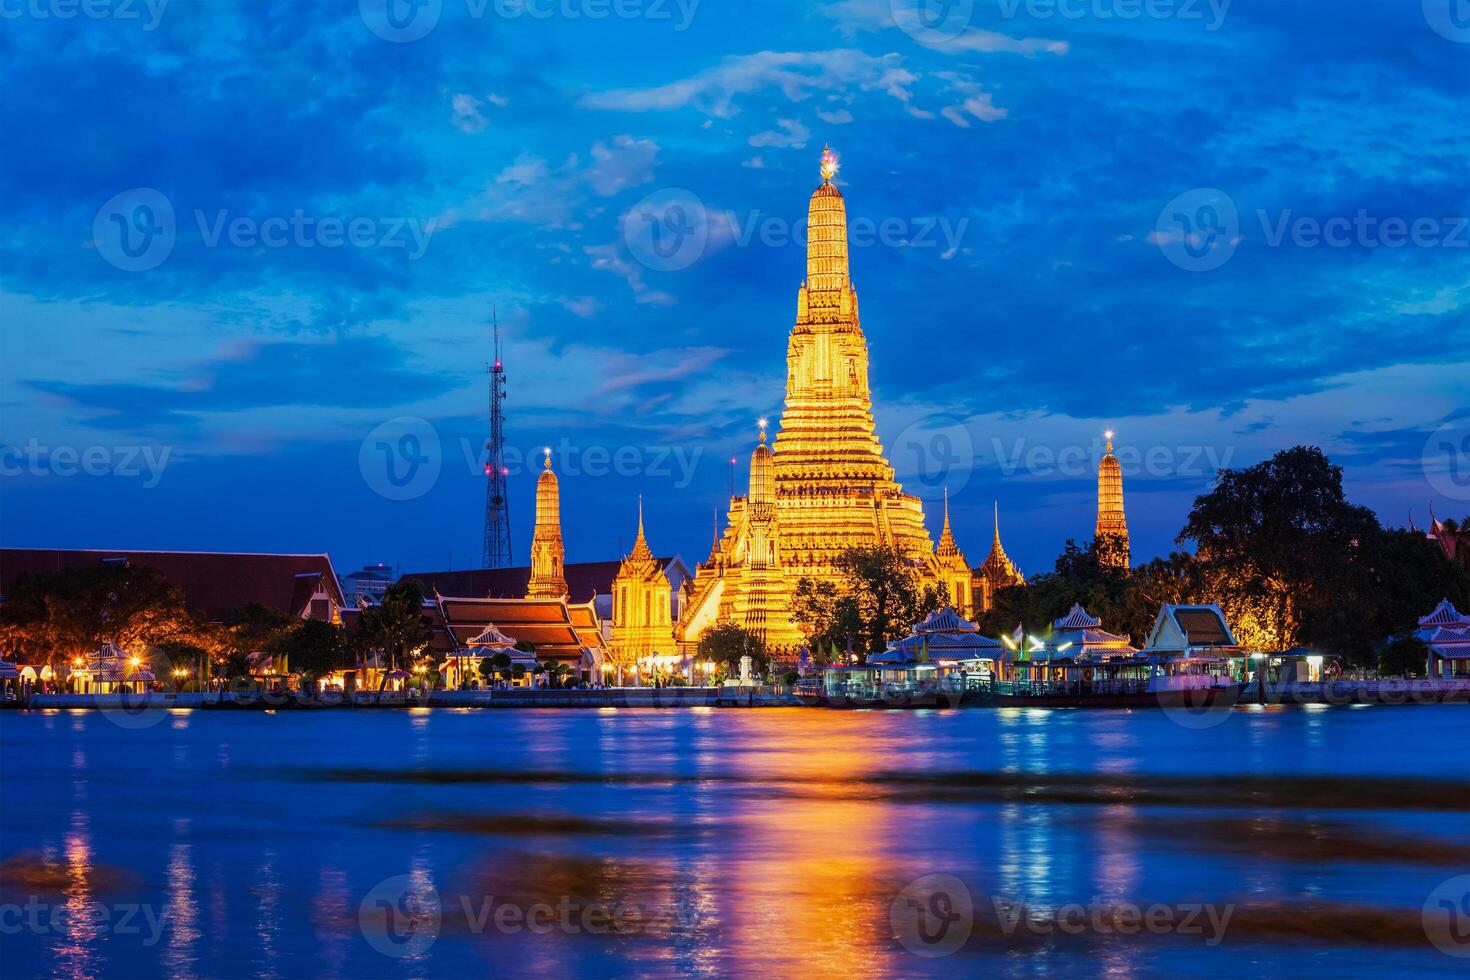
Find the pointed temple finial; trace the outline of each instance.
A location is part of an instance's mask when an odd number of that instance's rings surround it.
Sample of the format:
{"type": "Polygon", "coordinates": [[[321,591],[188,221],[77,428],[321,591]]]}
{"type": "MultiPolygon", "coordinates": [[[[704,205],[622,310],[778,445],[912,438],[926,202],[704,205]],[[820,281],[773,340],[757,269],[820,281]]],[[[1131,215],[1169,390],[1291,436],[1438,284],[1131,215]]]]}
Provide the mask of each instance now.
{"type": "Polygon", "coordinates": [[[1113,445],[1112,441],[1115,433],[1111,429],[1105,431],[1106,447],[1106,453],[1113,453],[1113,445]]]}
{"type": "Polygon", "coordinates": [[[995,548],[1000,548],[1000,537],[998,511],[998,500],[993,501],[994,515],[994,531],[993,544],[995,548]]]}
{"type": "Polygon", "coordinates": [[[638,496],[638,526],[637,537],[641,540],[644,536],[643,498],[641,492],[638,496]]]}
{"type": "Polygon", "coordinates": [[[947,483],[944,487],[944,516],[943,525],[946,530],[950,527],[949,502],[947,483]]]}
{"type": "Polygon", "coordinates": [[[544,469],[549,470],[551,469],[551,457],[552,451],[549,446],[544,448],[544,469]]]}
{"type": "Polygon", "coordinates": [[[756,420],[759,428],[759,441],[762,446],[767,442],[767,431],[768,421],[764,416],[756,420]]]}
{"type": "Polygon", "coordinates": [[[839,165],[837,157],[828,145],[824,144],[821,160],[820,170],[823,183],[830,183],[838,171],[839,165]]]}

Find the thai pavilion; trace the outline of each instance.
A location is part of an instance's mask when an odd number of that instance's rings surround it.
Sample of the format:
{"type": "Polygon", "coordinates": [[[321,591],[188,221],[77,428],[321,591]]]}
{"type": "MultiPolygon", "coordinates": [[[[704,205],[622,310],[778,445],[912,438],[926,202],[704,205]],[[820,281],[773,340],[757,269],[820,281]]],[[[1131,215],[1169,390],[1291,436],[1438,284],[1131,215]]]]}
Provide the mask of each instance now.
{"type": "Polygon", "coordinates": [[[825,694],[830,697],[882,690],[912,692],[945,689],[959,691],[978,687],[991,679],[996,661],[1004,652],[1000,642],[982,634],[976,624],[965,619],[951,606],[934,611],[913,627],[909,635],[890,643],[884,651],[861,663],[832,665],[823,671],[822,681],[825,694]]]}
{"type": "Polygon", "coordinates": [[[1426,666],[1426,675],[1431,678],[1470,678],[1470,616],[1462,615],[1446,597],[1430,614],[1419,620],[1419,627],[1413,634],[1424,642],[1429,650],[1426,666]]]}
{"type": "Polygon", "coordinates": [[[1140,685],[1150,675],[1150,661],[1141,655],[1126,635],[1114,634],[1103,629],[1101,619],[1089,613],[1079,604],[1074,604],[1067,614],[1055,620],[1045,637],[1026,635],[1021,629],[1003,642],[1006,652],[1001,671],[1003,679],[1027,683],[1060,683],[1086,690],[1097,690],[1140,685]]]}
{"type": "Polygon", "coordinates": [[[155,674],[138,656],[130,656],[114,644],[110,643],[95,652],[84,665],[73,667],[70,674],[73,685],[73,693],[92,694],[127,693],[142,693],[155,681],[155,674]]]}

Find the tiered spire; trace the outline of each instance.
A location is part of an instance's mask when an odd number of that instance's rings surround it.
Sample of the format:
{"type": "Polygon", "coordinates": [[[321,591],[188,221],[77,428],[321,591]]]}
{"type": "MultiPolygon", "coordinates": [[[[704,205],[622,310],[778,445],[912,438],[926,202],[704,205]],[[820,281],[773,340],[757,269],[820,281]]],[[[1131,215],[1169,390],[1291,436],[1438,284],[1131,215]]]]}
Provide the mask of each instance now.
{"type": "Polygon", "coordinates": [[[638,499],[638,525],[635,543],[627,558],[628,561],[640,563],[645,562],[653,562],[655,559],[646,541],[644,526],[642,494],[638,499]]]}
{"type": "Polygon", "coordinates": [[[1130,563],[1129,539],[1125,513],[1121,467],[1113,451],[1113,431],[1105,431],[1106,449],[1100,462],[1098,474],[1098,512],[1095,535],[1100,564],[1127,569],[1130,563]]]}
{"type": "Polygon", "coordinates": [[[551,448],[545,448],[544,468],[538,479],[536,502],[536,521],[531,548],[531,574],[527,594],[529,598],[565,598],[568,592],[563,570],[565,551],[559,517],[559,484],[551,465],[551,448]]]}
{"type": "Polygon", "coordinates": [[[948,492],[947,485],[944,489],[944,499],[943,508],[944,514],[942,531],[935,553],[941,559],[961,554],[953,535],[950,522],[948,492]]]}
{"type": "Polygon", "coordinates": [[[1001,539],[998,514],[998,500],[994,504],[994,533],[991,551],[981,569],[982,574],[997,584],[1012,584],[1025,581],[1018,569],[1006,554],[1001,539]]]}

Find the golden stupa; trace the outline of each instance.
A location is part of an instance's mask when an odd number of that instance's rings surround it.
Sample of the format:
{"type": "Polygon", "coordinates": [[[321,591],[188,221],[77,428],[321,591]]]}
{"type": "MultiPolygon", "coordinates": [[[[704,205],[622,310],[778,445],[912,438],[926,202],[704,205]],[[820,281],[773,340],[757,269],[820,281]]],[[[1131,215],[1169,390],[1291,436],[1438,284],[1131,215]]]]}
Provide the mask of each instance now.
{"type": "Polygon", "coordinates": [[[805,639],[790,619],[791,599],[801,577],[838,581],[833,562],[847,548],[885,544],[911,557],[926,583],[945,582],[952,600],[966,613],[973,602],[973,574],[947,527],[939,555],[925,526],[921,500],[902,491],[876,434],[870,397],[867,344],[860,325],[857,293],[849,274],[846,212],[843,196],[833,181],[838,164],[830,149],[823,149],[820,186],[810,195],[806,279],[798,293],[796,321],[789,338],[784,412],[773,445],[768,446],[764,419],[751,460],[749,494],[730,499],[727,524],[708,558],[685,587],[675,637],[685,649],[697,642],[701,633],[717,621],[732,621],[763,634],[770,648],[797,648],[805,639]]]}

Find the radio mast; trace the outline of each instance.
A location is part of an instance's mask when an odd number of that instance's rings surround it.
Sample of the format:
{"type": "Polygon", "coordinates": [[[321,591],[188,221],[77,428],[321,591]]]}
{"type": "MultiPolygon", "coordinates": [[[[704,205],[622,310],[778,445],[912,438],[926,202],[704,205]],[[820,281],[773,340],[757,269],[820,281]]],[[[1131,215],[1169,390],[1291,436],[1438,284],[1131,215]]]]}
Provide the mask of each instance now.
{"type": "Polygon", "coordinates": [[[485,466],[486,486],[482,567],[489,568],[508,567],[513,563],[508,512],[507,469],[504,463],[505,440],[503,403],[505,398],[505,376],[498,327],[498,316],[492,311],[494,326],[494,362],[488,367],[489,383],[489,413],[490,435],[485,447],[488,452],[485,466]]]}

